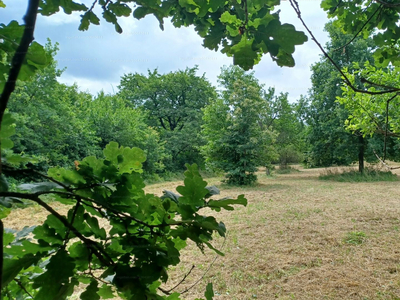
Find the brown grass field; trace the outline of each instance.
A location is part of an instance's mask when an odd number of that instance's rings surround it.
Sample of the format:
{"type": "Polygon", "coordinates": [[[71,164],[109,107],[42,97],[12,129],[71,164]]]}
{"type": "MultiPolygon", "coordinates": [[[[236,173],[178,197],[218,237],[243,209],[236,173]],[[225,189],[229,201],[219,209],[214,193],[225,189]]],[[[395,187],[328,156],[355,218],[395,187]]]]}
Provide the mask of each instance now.
{"type": "MultiPolygon", "coordinates": [[[[193,244],[183,251],[181,264],[170,270],[170,280],[165,287],[171,287],[178,283],[194,265],[194,269],[182,284],[175,291],[184,291],[200,279],[199,283],[182,295],[182,299],[193,299],[203,296],[206,284],[212,281],[216,299],[400,299],[400,182],[346,183],[319,180],[318,176],[324,169],[301,169],[300,172],[269,177],[260,172],[258,184],[252,187],[240,188],[221,185],[220,178],[208,178],[208,183],[217,185],[221,190],[221,197],[245,194],[249,202],[248,207],[237,207],[235,211],[229,212],[211,213],[227,225],[228,232],[226,240],[215,238],[214,245],[225,253],[224,257],[218,256],[207,250],[204,256],[193,244]]],[[[29,208],[15,210],[5,221],[5,226],[21,230],[24,226],[38,224],[45,219],[47,214],[37,205],[29,208]]],[[[165,189],[174,191],[181,182],[168,182],[148,186],[147,192],[159,194],[165,189]]],[[[52,203],[61,213],[67,210],[60,204],[52,203]]]]}

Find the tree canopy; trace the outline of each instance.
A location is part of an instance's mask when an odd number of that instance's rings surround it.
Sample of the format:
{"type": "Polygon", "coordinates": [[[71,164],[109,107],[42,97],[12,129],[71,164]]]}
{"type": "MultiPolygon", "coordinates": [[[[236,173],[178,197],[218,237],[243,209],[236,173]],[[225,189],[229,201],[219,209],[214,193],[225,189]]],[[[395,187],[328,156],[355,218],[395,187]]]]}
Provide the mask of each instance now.
{"type": "Polygon", "coordinates": [[[160,75],[157,70],[149,71],[147,75],[139,74],[125,74],[121,79],[119,95],[129,103],[134,108],[141,108],[147,115],[146,121],[148,125],[158,131],[161,139],[165,144],[166,152],[168,156],[165,160],[168,169],[172,171],[182,170],[186,163],[196,163],[203,166],[203,160],[199,152],[199,147],[206,143],[200,134],[200,130],[202,123],[202,110],[216,95],[215,89],[204,76],[196,76],[197,67],[160,75]]]}
{"type": "Polygon", "coordinates": [[[267,113],[267,102],[263,97],[264,93],[262,87],[252,73],[246,73],[238,67],[223,68],[219,79],[224,89],[220,98],[213,102],[205,109],[203,133],[207,140],[207,145],[202,148],[209,167],[220,169],[226,172],[227,182],[231,184],[247,185],[255,182],[257,178],[255,174],[258,166],[269,164],[276,156],[276,152],[273,146],[275,136],[267,126],[262,126],[261,122],[267,113]]]}

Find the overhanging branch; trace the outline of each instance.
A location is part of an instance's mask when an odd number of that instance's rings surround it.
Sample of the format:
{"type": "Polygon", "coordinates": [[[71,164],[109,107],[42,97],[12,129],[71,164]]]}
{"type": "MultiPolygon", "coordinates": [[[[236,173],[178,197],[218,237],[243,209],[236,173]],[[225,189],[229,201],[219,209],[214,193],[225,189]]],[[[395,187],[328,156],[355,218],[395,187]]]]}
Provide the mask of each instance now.
{"type": "Polygon", "coordinates": [[[11,68],[9,72],[8,78],[3,91],[0,98],[0,125],[11,94],[14,90],[19,73],[25,58],[26,54],[31,43],[34,39],[34,31],[35,27],[38,8],[40,0],[30,0],[28,6],[27,12],[24,18],[25,23],[25,27],[21,41],[12,59],[11,68]]]}
{"type": "Polygon", "coordinates": [[[381,91],[376,91],[362,90],[355,87],[350,81],[346,75],[336,63],[328,54],[323,48],[316,38],[312,32],[305,23],[301,15],[301,12],[297,1],[295,0],[289,0],[290,3],[292,7],[295,11],[299,19],[316,44],[324,55],[332,64],[338,71],[341,75],[346,84],[355,92],[373,95],[379,95],[398,92],[400,91],[400,88],[392,87],[388,87],[389,89],[381,91]]]}

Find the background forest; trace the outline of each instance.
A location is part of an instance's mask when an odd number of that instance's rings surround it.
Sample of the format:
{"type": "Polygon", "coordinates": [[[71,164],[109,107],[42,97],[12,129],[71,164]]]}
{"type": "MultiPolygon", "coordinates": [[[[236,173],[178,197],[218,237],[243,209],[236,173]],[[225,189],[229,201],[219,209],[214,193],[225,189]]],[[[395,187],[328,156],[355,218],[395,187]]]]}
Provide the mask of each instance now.
{"type": "MultiPolygon", "coordinates": [[[[312,87],[307,95],[302,96],[294,103],[288,102],[288,93],[276,94],[274,88],[267,87],[259,82],[253,73],[234,66],[222,68],[219,77],[219,86],[215,87],[207,79],[205,74],[199,74],[196,67],[161,75],[157,70],[148,70],[147,74],[122,74],[117,93],[92,95],[79,90],[78,85],[69,86],[56,81],[63,71],[57,68],[56,56],[58,48],[49,41],[45,48],[53,63],[35,75],[35,80],[18,86],[10,101],[9,110],[16,120],[16,135],[12,137],[15,151],[35,157],[39,170],[45,170],[53,166],[69,166],[89,155],[99,155],[109,142],[114,141],[123,146],[143,148],[147,158],[143,166],[145,179],[155,181],[175,177],[185,169],[185,163],[195,163],[205,171],[226,172],[227,182],[235,184],[249,184],[256,180],[254,173],[260,165],[271,168],[272,164],[279,164],[281,169],[288,168],[290,163],[301,163],[308,167],[325,167],[335,165],[349,165],[358,161],[361,173],[365,162],[376,162],[380,156],[393,160],[399,159],[398,140],[392,136],[387,137],[385,150],[383,134],[364,133],[352,127],[345,128],[346,121],[351,114],[345,104],[339,102],[336,98],[344,95],[340,82],[340,76],[333,65],[325,57],[312,66],[312,87]]],[[[374,46],[371,39],[357,38],[341,52],[335,49],[351,40],[352,36],[343,33],[330,22],[325,28],[331,38],[327,46],[328,53],[336,60],[341,68],[354,69],[354,63],[360,65],[373,60],[370,48],[374,46]]]]}

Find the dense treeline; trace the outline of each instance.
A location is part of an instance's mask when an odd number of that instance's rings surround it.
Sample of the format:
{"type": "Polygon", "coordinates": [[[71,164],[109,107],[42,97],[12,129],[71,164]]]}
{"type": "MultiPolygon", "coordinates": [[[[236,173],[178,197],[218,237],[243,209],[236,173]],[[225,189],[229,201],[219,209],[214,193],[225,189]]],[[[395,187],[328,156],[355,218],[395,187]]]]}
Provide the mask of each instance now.
{"type": "MultiPolygon", "coordinates": [[[[142,148],[147,158],[143,165],[145,179],[158,179],[183,170],[186,163],[195,163],[203,169],[225,172],[227,183],[243,185],[256,182],[255,172],[261,165],[271,169],[271,164],[279,164],[281,168],[287,168],[290,163],[303,162],[308,166],[348,165],[358,160],[360,172],[364,166],[364,160],[372,162],[377,160],[377,156],[393,159],[399,159],[398,139],[376,135],[366,135],[362,129],[350,129],[348,118],[352,116],[343,99],[340,104],[337,99],[345,95],[340,83],[340,77],[332,65],[324,58],[312,66],[312,86],[307,96],[301,96],[297,103],[289,103],[287,93],[276,94],[273,88],[266,89],[251,72],[246,72],[237,66],[223,67],[218,78],[219,90],[208,81],[205,75],[197,76],[197,67],[161,74],[156,69],[145,74],[133,73],[122,75],[118,93],[112,95],[101,92],[94,96],[79,90],[77,85],[70,86],[57,82],[63,71],[58,69],[56,60],[57,46],[49,42],[45,48],[52,61],[50,65],[36,74],[36,79],[18,86],[10,101],[9,110],[16,120],[16,134],[13,138],[14,151],[35,157],[38,168],[43,170],[53,166],[69,166],[89,155],[100,156],[105,146],[113,140],[122,146],[142,148]]],[[[369,50],[374,45],[370,39],[358,38],[341,51],[336,51],[340,46],[346,44],[352,37],[343,33],[329,22],[325,27],[331,38],[327,46],[328,52],[348,73],[373,60],[369,50]]]]}
{"type": "MultiPolygon", "coordinates": [[[[352,129],[345,126],[346,120],[354,117],[354,110],[350,111],[343,103],[339,103],[338,98],[343,97],[344,93],[341,76],[327,58],[323,57],[311,67],[312,73],[312,86],[307,97],[304,101],[302,114],[307,124],[306,139],[308,145],[306,159],[307,165],[313,167],[325,167],[333,165],[348,165],[358,161],[360,173],[364,167],[364,161],[373,162],[377,161],[377,157],[385,157],[394,160],[399,160],[400,155],[397,138],[387,137],[385,147],[385,139],[383,135],[372,135],[371,131],[367,132],[357,129],[352,129]]],[[[351,34],[345,34],[331,22],[324,26],[331,40],[326,45],[327,52],[340,68],[352,72],[357,68],[374,62],[372,53],[375,48],[372,38],[355,37],[351,34]]],[[[349,103],[365,112],[364,122],[372,124],[376,123],[368,117],[374,109],[367,110],[365,104],[361,105],[354,98],[349,98],[349,103]]],[[[355,84],[362,88],[360,78],[355,84]]],[[[386,102],[380,101],[383,106],[386,102]]]]}
{"type": "Polygon", "coordinates": [[[63,71],[58,69],[56,60],[57,46],[47,43],[46,50],[53,59],[49,66],[36,74],[35,80],[18,86],[10,101],[9,110],[17,121],[14,151],[36,157],[39,168],[46,169],[52,166],[69,166],[89,155],[100,155],[103,149],[109,142],[114,141],[123,146],[141,148],[148,158],[143,166],[146,178],[158,178],[184,169],[185,163],[195,163],[204,169],[221,170],[228,173],[228,182],[236,184],[254,183],[256,167],[280,162],[284,167],[290,162],[299,162],[302,152],[302,139],[298,138],[303,129],[296,113],[296,105],[288,103],[288,94],[275,95],[274,89],[265,90],[252,73],[246,72],[237,67],[223,68],[219,79],[222,90],[218,92],[204,76],[198,76],[196,67],[161,75],[157,70],[142,74],[126,74],[122,76],[118,93],[113,95],[101,92],[95,96],[78,90],[78,85],[70,86],[57,82],[63,71]]]}

